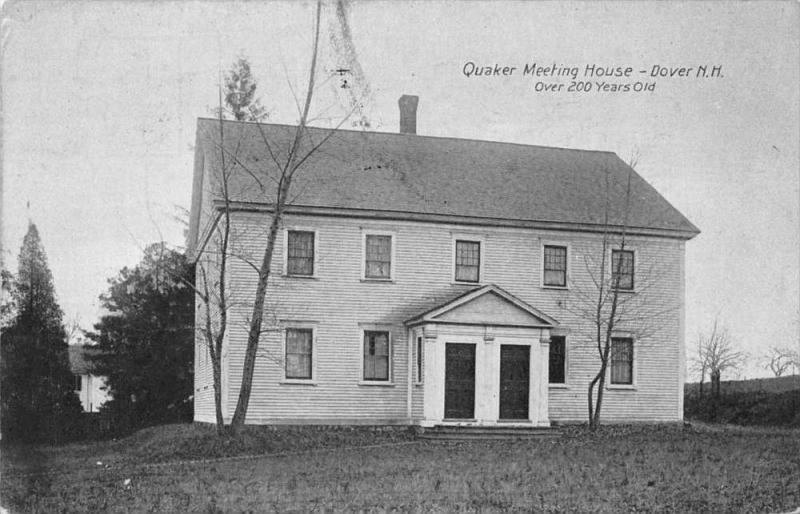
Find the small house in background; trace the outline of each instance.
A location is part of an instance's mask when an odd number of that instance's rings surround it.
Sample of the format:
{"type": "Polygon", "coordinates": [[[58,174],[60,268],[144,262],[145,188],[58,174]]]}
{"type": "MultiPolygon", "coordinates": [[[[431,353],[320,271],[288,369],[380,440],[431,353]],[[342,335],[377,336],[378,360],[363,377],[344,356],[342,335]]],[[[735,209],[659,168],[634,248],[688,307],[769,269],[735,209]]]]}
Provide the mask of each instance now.
{"type": "Polygon", "coordinates": [[[101,406],[111,398],[109,394],[105,388],[107,378],[93,374],[91,356],[100,352],[97,348],[85,345],[69,345],[69,354],[70,368],[74,377],[74,389],[80,400],[84,412],[98,412],[101,406]]]}

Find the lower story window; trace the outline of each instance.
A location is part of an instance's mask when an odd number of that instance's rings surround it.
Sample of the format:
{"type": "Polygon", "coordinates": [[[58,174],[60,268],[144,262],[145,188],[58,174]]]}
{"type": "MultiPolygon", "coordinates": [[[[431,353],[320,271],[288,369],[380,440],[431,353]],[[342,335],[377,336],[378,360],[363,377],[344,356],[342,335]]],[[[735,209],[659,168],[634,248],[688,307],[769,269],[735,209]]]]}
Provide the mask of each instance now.
{"type": "Polygon", "coordinates": [[[633,384],[633,340],[630,338],[612,338],[611,353],[611,384],[629,385],[633,384]]]}
{"type": "Polygon", "coordinates": [[[363,379],[366,381],[389,381],[390,348],[390,337],[388,331],[364,331],[364,337],[363,360],[363,379]]]}
{"type": "Polygon", "coordinates": [[[566,375],[566,345],[564,336],[552,336],[551,339],[549,353],[549,383],[554,384],[564,384],[566,375]]]}
{"type": "Polygon", "coordinates": [[[313,329],[307,329],[287,328],[286,333],[285,379],[312,379],[313,333],[313,329]]]}

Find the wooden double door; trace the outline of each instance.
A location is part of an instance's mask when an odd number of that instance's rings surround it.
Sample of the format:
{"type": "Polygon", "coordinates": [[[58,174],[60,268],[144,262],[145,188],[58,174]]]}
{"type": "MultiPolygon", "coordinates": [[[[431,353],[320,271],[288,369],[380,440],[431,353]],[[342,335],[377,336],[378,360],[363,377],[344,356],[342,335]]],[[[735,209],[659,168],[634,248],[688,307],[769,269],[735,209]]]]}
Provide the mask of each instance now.
{"type": "MultiPolygon", "coordinates": [[[[445,399],[444,418],[449,419],[474,419],[476,387],[475,380],[476,358],[476,344],[446,343],[445,352],[445,399]]],[[[530,357],[530,347],[526,345],[500,345],[500,381],[499,385],[500,419],[509,420],[521,420],[528,419],[529,413],[530,357]]]]}
{"type": "Polygon", "coordinates": [[[444,417],[448,419],[473,419],[475,415],[475,368],[476,344],[446,343],[445,352],[445,402],[444,417]]]}
{"type": "Polygon", "coordinates": [[[522,345],[500,345],[500,389],[499,393],[500,409],[499,416],[501,420],[526,420],[529,416],[530,364],[530,347],[522,345]]]}

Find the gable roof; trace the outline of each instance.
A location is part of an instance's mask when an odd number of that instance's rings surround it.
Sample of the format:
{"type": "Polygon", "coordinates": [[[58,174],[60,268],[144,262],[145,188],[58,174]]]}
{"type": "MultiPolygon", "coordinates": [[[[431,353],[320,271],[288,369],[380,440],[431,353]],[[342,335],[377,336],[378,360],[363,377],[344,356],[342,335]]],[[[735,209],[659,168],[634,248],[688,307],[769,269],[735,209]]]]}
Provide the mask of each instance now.
{"type": "MultiPolygon", "coordinates": [[[[660,235],[689,239],[698,233],[698,229],[614,153],[395,133],[336,130],[309,127],[303,145],[306,150],[330,137],[305,161],[292,186],[294,208],[326,208],[330,210],[413,214],[555,224],[554,228],[581,229],[604,226],[604,215],[608,214],[609,225],[658,231],[660,235]],[[625,224],[625,208],[628,176],[630,180],[629,207],[625,224]]],[[[226,162],[238,162],[229,181],[230,198],[241,207],[264,206],[274,202],[278,170],[273,157],[282,162],[297,127],[284,125],[223,121],[226,162]]],[[[212,119],[198,119],[190,245],[197,236],[197,215],[206,194],[219,189],[220,121],[212,119]],[[215,170],[210,177],[198,177],[207,169],[215,170]]]]}
{"type": "Polygon", "coordinates": [[[79,375],[92,374],[93,365],[91,359],[92,356],[99,355],[100,351],[98,348],[90,346],[80,345],[69,345],[68,347],[70,368],[72,373],[79,375]]]}
{"type": "Polygon", "coordinates": [[[548,315],[524,302],[495,284],[489,284],[469,291],[434,307],[406,321],[406,326],[414,326],[426,323],[468,324],[546,328],[552,328],[558,325],[557,321],[548,315]]]}

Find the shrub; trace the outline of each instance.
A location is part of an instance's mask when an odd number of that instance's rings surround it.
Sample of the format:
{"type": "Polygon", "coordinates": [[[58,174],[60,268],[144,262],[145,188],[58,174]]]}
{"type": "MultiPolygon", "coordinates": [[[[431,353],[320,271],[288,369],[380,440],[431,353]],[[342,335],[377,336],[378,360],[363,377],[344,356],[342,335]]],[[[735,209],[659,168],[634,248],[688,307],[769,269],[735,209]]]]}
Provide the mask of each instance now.
{"type": "Polygon", "coordinates": [[[696,393],[687,394],[685,398],[684,413],[686,418],[712,422],[729,423],[745,425],[800,426],[800,390],[775,393],[761,391],[745,392],[733,392],[723,393],[716,397],[710,394],[700,395],[696,393]]]}

